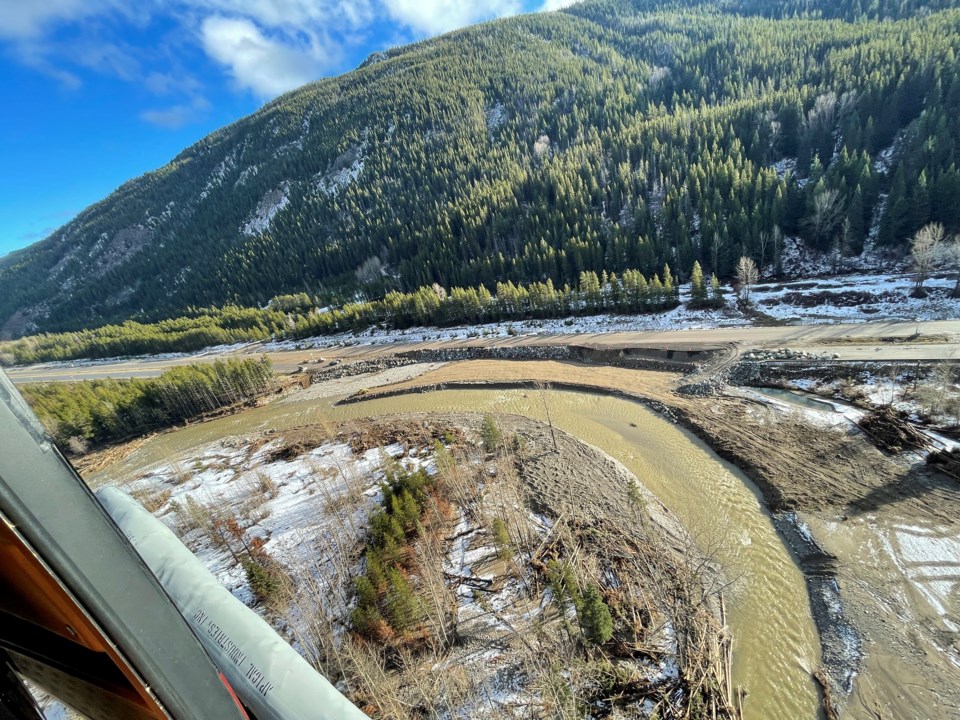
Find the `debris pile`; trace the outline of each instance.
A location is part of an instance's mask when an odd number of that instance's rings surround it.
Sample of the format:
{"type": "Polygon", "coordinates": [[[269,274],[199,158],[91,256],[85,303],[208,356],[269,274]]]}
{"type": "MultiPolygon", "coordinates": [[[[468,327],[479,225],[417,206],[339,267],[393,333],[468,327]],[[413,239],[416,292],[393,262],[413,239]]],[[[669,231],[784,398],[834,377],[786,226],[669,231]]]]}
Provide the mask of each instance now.
{"type": "Polygon", "coordinates": [[[788,348],[780,348],[773,350],[764,350],[758,349],[747,352],[741,357],[745,360],[759,361],[764,360],[780,361],[787,360],[831,360],[839,359],[839,355],[835,354],[817,353],[813,353],[805,351],[795,351],[788,348]]]}
{"type": "Polygon", "coordinates": [[[327,367],[320,369],[315,369],[305,366],[300,369],[309,374],[313,383],[350,377],[363,374],[380,372],[398,367],[416,364],[417,360],[404,357],[391,356],[342,364],[336,360],[330,361],[327,367]]]}
{"type": "Polygon", "coordinates": [[[408,359],[413,362],[421,363],[426,362],[454,362],[464,360],[489,359],[506,360],[565,360],[578,359],[574,348],[562,345],[548,346],[532,345],[530,346],[488,347],[477,346],[471,347],[424,349],[406,351],[398,353],[398,357],[408,359]]]}
{"type": "Polygon", "coordinates": [[[954,448],[949,450],[943,450],[932,452],[927,456],[927,464],[939,470],[948,475],[960,480],[960,448],[954,448]]]}
{"type": "Polygon", "coordinates": [[[867,433],[881,449],[894,454],[907,450],[919,450],[925,448],[928,443],[928,438],[911,425],[906,419],[904,414],[889,406],[885,406],[877,409],[863,416],[858,422],[859,427],[867,433]]]}
{"type": "Polygon", "coordinates": [[[725,382],[719,377],[715,377],[704,380],[677,386],[677,392],[683,395],[701,397],[708,397],[723,394],[725,387],[725,382]]]}

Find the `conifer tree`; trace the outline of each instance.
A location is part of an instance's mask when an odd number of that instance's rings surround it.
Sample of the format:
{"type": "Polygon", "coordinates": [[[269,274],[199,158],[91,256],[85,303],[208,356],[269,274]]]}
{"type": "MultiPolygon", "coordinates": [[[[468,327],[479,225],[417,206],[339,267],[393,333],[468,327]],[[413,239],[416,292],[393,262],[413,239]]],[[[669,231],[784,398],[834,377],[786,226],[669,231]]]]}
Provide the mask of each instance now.
{"type": "Polygon", "coordinates": [[[707,304],[708,297],[707,290],[702,270],[699,261],[695,261],[691,273],[691,304],[695,307],[701,307],[707,304]]]}
{"type": "Polygon", "coordinates": [[[723,295],[724,295],[723,289],[716,275],[712,273],[710,283],[710,300],[713,305],[717,307],[722,307],[725,303],[723,295]]]}
{"type": "Polygon", "coordinates": [[[502,436],[498,426],[494,418],[490,415],[485,415],[482,422],[481,431],[481,437],[483,444],[484,450],[489,453],[496,452],[501,444],[502,436]]]}
{"type": "Polygon", "coordinates": [[[580,623],[590,641],[599,645],[605,643],[613,636],[613,620],[611,614],[598,589],[593,584],[588,584],[582,595],[582,601],[579,616],[580,623]]]}

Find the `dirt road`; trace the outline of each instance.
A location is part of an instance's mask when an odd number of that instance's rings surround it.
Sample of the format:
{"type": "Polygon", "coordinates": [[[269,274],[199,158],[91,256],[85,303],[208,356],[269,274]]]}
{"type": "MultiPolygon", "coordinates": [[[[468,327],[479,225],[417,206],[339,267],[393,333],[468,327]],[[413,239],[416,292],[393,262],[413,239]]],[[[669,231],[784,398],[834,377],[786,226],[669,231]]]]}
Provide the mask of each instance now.
{"type": "MultiPolygon", "coordinates": [[[[268,355],[278,373],[288,373],[319,359],[358,360],[418,349],[576,345],[600,348],[640,348],[688,350],[727,350],[733,355],[755,348],[803,348],[838,356],[842,360],[877,360],[902,361],[960,359],[960,324],[959,320],[918,323],[888,322],[833,325],[722,328],[652,332],[546,335],[519,335],[513,337],[434,341],[410,344],[386,342],[303,350],[264,351],[263,345],[255,344],[224,354],[231,357],[268,355]]],[[[93,379],[155,376],[172,367],[199,362],[211,362],[225,355],[206,352],[175,357],[144,358],[114,361],[51,363],[8,369],[7,373],[15,383],[88,380],[93,379]]]]}

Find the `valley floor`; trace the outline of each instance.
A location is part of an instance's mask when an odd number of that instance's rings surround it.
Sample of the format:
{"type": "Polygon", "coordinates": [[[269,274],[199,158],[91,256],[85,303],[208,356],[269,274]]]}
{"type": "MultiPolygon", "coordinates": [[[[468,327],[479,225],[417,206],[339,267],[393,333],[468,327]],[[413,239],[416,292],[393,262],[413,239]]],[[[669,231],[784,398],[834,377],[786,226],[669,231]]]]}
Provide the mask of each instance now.
{"type": "MultiPolygon", "coordinates": [[[[716,453],[743,469],[757,485],[777,527],[803,572],[823,650],[821,682],[830,692],[822,701],[846,718],[956,718],[960,700],[960,635],[954,619],[960,615],[960,585],[956,581],[960,534],[957,479],[929,469],[923,462],[927,450],[912,447],[897,453],[884,452],[855,423],[874,406],[893,403],[918,422],[925,395],[905,392],[911,384],[922,389],[935,380],[928,360],[954,357],[959,322],[923,323],[890,323],[792,328],[781,327],[665,333],[625,341],[622,335],[593,335],[577,339],[598,354],[594,363],[545,360],[460,359],[391,367],[382,364],[395,348],[373,345],[335,349],[323,362],[301,362],[316,383],[270,404],[289,415],[348,396],[361,403],[445,389],[518,387],[537,392],[536,382],[586,393],[612,394],[645,404],[700,436],[716,453]],[[703,354],[690,373],[643,369],[643,352],[633,367],[622,367],[623,352],[670,347],[689,350],[694,344],[703,354]],[[798,395],[773,396],[722,382],[747,368],[752,385],[771,385],[823,393],[841,410],[798,395]]],[[[268,496],[265,539],[275,548],[302,546],[303,528],[323,537],[321,512],[295,509],[320,491],[296,463],[342,465],[333,475],[368,477],[351,508],[375,501],[376,461],[384,456],[346,455],[342,446],[325,441],[306,448],[303,458],[271,467],[255,452],[268,453],[279,440],[263,434],[266,419],[234,440],[223,441],[229,427],[244,426],[243,414],[192,431],[217,442],[198,454],[182,456],[186,467],[156,468],[157,449],[148,441],[91,478],[119,477],[136,467],[154,466],[153,475],[139,475],[133,489],[172,487],[216,490],[228,481],[256,496],[255,482],[300,494],[296,500],[268,496]],[[258,468],[269,477],[240,484],[230,479],[244,473],[257,477],[258,468]],[[265,443],[250,455],[257,436],[265,443]],[[189,479],[171,482],[181,472],[189,479]]],[[[544,471],[551,488],[564,492],[550,512],[527,508],[525,537],[543,543],[566,508],[604,506],[591,482],[580,482],[570,473],[606,461],[583,458],[544,471]]],[[[459,576],[486,584],[495,552],[488,531],[463,524],[464,537],[477,536],[460,554],[459,576]]],[[[221,551],[206,556],[213,569],[244,599],[252,600],[243,577],[221,551]]],[[[522,348],[533,359],[540,348],[563,345],[565,338],[510,338],[488,346],[522,348]]],[[[413,467],[431,462],[427,445],[401,446],[379,445],[413,467]]],[[[515,617],[498,610],[497,632],[525,636],[516,623],[532,618],[527,609],[515,617]]],[[[529,435],[545,457],[550,446],[544,432],[503,419],[504,428],[529,435]]],[[[946,427],[937,429],[932,446],[952,446],[949,416],[923,416],[946,427]]],[[[525,691],[500,688],[484,702],[525,703],[525,691]]],[[[430,416],[429,422],[448,422],[474,433],[480,418],[430,416]]],[[[470,343],[423,343],[417,349],[464,347],[470,343]]],[[[176,432],[152,444],[176,448],[176,432]]],[[[959,392],[954,378],[943,385],[948,396],[959,392]]],[[[522,572],[512,579],[521,584],[530,580],[522,572]]],[[[551,491],[542,486],[536,494],[549,497],[551,491]]],[[[287,623],[297,642],[296,622],[287,623]]],[[[337,498],[321,495],[326,506],[337,498]]],[[[628,478],[615,484],[623,492],[628,478]]]]}

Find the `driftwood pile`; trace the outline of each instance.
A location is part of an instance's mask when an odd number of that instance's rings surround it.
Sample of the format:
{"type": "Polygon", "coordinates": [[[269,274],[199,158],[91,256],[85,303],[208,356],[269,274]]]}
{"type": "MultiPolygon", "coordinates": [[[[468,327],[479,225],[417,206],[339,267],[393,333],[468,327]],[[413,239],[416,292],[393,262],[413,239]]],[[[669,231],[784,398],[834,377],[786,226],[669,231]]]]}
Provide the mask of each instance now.
{"type": "Polygon", "coordinates": [[[875,410],[862,417],[858,422],[859,427],[870,436],[880,448],[890,453],[897,454],[906,450],[919,450],[925,448],[928,443],[928,438],[914,427],[909,422],[903,415],[891,407],[887,406],[875,410]]]}
{"type": "Polygon", "coordinates": [[[930,453],[927,457],[927,464],[939,470],[948,475],[960,480],[960,449],[955,448],[951,450],[943,450],[930,453]]]}

